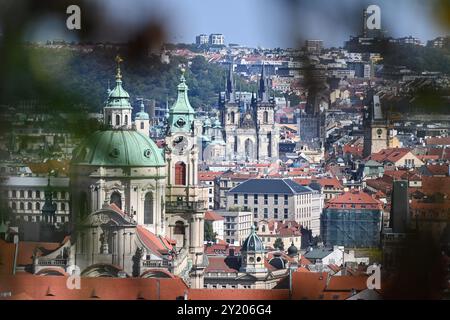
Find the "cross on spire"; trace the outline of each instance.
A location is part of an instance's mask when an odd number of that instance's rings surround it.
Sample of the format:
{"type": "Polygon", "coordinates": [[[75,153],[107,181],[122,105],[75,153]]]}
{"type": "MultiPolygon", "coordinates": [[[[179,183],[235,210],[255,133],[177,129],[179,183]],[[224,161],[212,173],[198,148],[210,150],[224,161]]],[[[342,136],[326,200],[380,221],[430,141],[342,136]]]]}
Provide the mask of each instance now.
{"type": "Polygon", "coordinates": [[[120,80],[122,76],[121,73],[120,67],[120,63],[124,61],[123,60],[120,56],[121,55],[117,55],[115,59],[117,65],[117,69],[116,78],[118,80],[120,80]]]}

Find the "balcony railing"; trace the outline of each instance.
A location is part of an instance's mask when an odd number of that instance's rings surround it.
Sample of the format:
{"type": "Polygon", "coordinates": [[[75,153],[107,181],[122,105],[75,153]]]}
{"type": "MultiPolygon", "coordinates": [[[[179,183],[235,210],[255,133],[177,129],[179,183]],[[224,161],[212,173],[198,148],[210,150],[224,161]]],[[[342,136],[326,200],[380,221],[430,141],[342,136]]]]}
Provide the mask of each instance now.
{"type": "Polygon", "coordinates": [[[169,201],[167,202],[166,203],[166,210],[173,212],[199,211],[204,210],[208,209],[207,208],[205,201],[169,201]]]}
{"type": "Polygon", "coordinates": [[[142,266],[145,267],[158,268],[162,268],[162,267],[166,268],[169,266],[169,262],[166,260],[143,260],[142,262],[142,266]]]}
{"type": "Polygon", "coordinates": [[[65,266],[67,262],[67,259],[39,259],[38,261],[38,265],[45,266],[65,266]]]}

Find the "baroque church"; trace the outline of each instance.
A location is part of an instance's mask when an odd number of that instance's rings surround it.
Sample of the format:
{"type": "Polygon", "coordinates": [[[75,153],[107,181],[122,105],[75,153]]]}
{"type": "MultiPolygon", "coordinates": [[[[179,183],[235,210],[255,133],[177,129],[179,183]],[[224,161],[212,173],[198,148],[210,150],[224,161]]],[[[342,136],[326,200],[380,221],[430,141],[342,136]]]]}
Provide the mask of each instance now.
{"type": "Polygon", "coordinates": [[[163,149],[158,148],[149,136],[149,117],[141,104],[141,110],[132,122],[132,108],[129,95],[122,85],[121,60],[118,56],[115,89],[109,90],[104,109],[104,129],[95,132],[73,151],[70,175],[71,211],[71,234],[57,250],[45,255],[33,255],[32,273],[43,274],[56,271],[79,274],[83,277],[182,277],[192,288],[203,288],[203,273],[208,261],[203,252],[204,216],[207,207],[202,195],[206,193],[197,181],[198,156],[197,135],[195,114],[188,98],[188,88],[183,74],[178,85],[178,98],[169,110],[165,145],[163,149]]]}
{"type": "Polygon", "coordinates": [[[275,124],[275,101],[269,97],[269,79],[265,76],[264,64],[262,67],[261,76],[259,82],[259,88],[257,98],[253,95],[250,105],[241,102],[239,98],[236,94],[235,85],[233,78],[233,64],[231,64],[228,72],[225,95],[220,97],[219,102],[220,116],[220,120],[224,135],[225,147],[225,157],[227,161],[266,162],[270,162],[278,159],[279,134],[278,128],[275,124]]]}

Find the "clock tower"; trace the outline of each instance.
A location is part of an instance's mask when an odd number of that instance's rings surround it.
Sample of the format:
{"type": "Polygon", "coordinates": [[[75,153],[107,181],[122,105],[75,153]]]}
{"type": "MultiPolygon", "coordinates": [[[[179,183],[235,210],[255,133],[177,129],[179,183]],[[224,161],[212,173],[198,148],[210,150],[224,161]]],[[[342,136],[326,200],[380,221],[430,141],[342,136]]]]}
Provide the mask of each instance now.
{"type": "Polygon", "coordinates": [[[204,214],[206,210],[206,203],[204,199],[204,188],[198,184],[198,158],[199,150],[197,132],[195,124],[195,112],[188,99],[188,87],[186,83],[183,71],[178,88],[178,96],[176,101],[169,111],[165,152],[167,168],[166,213],[166,222],[168,236],[176,241],[176,246],[180,254],[188,253],[192,267],[190,274],[191,282],[190,286],[196,288],[203,288],[203,271],[205,267],[203,258],[204,222],[204,214]]]}
{"type": "Polygon", "coordinates": [[[372,92],[369,92],[369,101],[368,112],[365,113],[365,117],[363,121],[364,127],[364,141],[363,156],[367,157],[382,150],[392,146],[390,129],[388,121],[384,115],[381,106],[380,97],[372,92]]]}

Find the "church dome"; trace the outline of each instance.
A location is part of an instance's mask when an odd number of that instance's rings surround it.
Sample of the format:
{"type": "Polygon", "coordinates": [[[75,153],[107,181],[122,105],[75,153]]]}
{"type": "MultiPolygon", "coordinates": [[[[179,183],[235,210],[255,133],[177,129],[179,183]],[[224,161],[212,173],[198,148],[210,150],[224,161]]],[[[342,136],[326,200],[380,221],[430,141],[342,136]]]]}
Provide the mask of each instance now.
{"type": "Polygon", "coordinates": [[[250,235],[247,237],[242,246],[241,251],[242,252],[264,252],[264,246],[262,241],[256,233],[255,228],[256,227],[252,226],[250,235]]]}
{"type": "Polygon", "coordinates": [[[109,166],[153,167],[165,166],[165,163],[162,152],[150,138],[135,130],[101,130],[92,134],[85,142],[75,149],[73,154],[72,165],[109,166]]]}
{"type": "Polygon", "coordinates": [[[297,255],[298,251],[297,247],[296,247],[293,242],[290,247],[289,247],[287,251],[288,251],[288,255],[290,256],[294,256],[297,255]]]}

